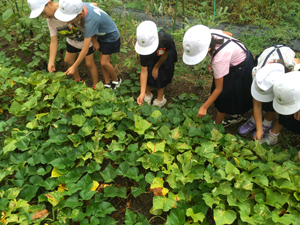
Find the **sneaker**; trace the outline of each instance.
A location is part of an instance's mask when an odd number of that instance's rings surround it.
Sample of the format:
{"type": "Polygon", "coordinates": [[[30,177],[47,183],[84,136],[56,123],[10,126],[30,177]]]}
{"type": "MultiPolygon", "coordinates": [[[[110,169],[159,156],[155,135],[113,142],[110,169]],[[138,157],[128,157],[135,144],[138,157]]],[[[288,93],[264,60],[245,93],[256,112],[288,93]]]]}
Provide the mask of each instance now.
{"type": "Polygon", "coordinates": [[[238,134],[242,136],[244,136],[248,134],[255,129],[256,129],[255,123],[251,118],[246,121],[248,122],[246,122],[241,126],[238,128],[238,134]]]}
{"type": "Polygon", "coordinates": [[[239,114],[235,114],[237,115],[228,115],[223,119],[222,124],[225,128],[226,127],[234,123],[238,123],[242,120],[242,116],[239,114]]]}
{"type": "MultiPolygon", "coordinates": [[[[267,126],[263,124],[263,133],[264,133],[262,137],[263,139],[265,136],[269,131],[272,127],[272,123],[270,126],[267,126]]],[[[253,141],[254,139],[254,137],[256,133],[256,131],[255,131],[252,136],[253,141]]]]}
{"type": "Polygon", "coordinates": [[[97,89],[95,86],[96,85],[94,85],[92,86],[94,90],[98,90],[97,89]]]}
{"type": "Polygon", "coordinates": [[[153,102],[153,106],[158,106],[159,108],[163,107],[166,103],[167,101],[163,95],[163,100],[162,101],[158,101],[156,98],[153,102]]]}
{"type": "Polygon", "coordinates": [[[83,82],[81,83],[85,84],[84,80],[82,80],[81,78],[78,80],[73,79],[77,82],[83,82]]]}
{"type": "Polygon", "coordinates": [[[278,135],[280,134],[276,135],[271,132],[271,130],[269,130],[269,131],[266,135],[261,141],[260,144],[267,143],[269,145],[273,145],[277,144],[278,140],[278,135]]]}
{"type": "Polygon", "coordinates": [[[149,106],[150,104],[151,106],[151,101],[153,97],[153,96],[152,92],[150,96],[149,96],[145,94],[144,101],[145,102],[147,102],[149,106]]]}
{"type": "Polygon", "coordinates": [[[104,88],[107,88],[112,89],[112,82],[106,84],[104,84],[104,88]]]}
{"type": "Polygon", "coordinates": [[[122,83],[122,79],[118,77],[118,81],[112,81],[111,84],[112,89],[116,89],[116,88],[120,87],[121,83],[122,83]]]}

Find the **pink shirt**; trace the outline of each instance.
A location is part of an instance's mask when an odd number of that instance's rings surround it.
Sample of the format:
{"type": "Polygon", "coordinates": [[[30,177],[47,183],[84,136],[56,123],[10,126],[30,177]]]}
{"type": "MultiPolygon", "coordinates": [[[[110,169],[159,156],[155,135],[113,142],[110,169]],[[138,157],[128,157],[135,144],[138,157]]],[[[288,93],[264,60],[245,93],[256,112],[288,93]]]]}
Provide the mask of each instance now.
{"type": "MultiPolygon", "coordinates": [[[[229,70],[231,66],[235,66],[243,62],[246,58],[246,53],[240,46],[235,43],[231,41],[231,42],[218,52],[212,60],[212,55],[209,55],[209,57],[214,74],[214,79],[219,79],[223,77],[229,73],[229,70]]],[[[211,33],[216,33],[230,38],[231,39],[235,39],[223,33],[221,30],[211,29],[211,33]]],[[[222,37],[216,36],[213,38],[222,39],[222,37]]],[[[221,46],[221,45],[217,46],[216,45],[216,50],[221,46]]],[[[229,39],[224,39],[224,43],[229,39]]],[[[240,43],[243,48],[245,46],[244,45],[240,43]]]]}
{"type": "MultiPolygon", "coordinates": [[[[57,36],[57,34],[58,32],[62,34],[63,36],[67,36],[67,41],[69,44],[76,48],[81,49],[83,48],[84,30],[84,29],[81,25],[77,24],[76,25],[77,32],[71,32],[68,27],[68,24],[69,23],[60,21],[54,18],[51,19],[47,18],[47,21],[50,33],[50,36],[57,36]],[[68,36],[72,36],[72,38],[69,38],[68,36]],[[80,41],[78,40],[79,38],[80,40],[80,41]]],[[[90,48],[92,45],[92,41],[90,44],[90,48]]]]}

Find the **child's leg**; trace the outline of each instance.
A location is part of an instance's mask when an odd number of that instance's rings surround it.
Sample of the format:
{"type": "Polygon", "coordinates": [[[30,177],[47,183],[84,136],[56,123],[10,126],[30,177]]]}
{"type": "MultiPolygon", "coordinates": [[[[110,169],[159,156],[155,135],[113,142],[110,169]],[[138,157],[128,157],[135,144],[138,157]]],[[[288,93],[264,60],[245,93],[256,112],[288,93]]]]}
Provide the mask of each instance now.
{"type": "Polygon", "coordinates": [[[146,95],[150,96],[151,94],[152,87],[151,87],[147,85],[146,88],[146,95]]]}
{"type": "MultiPolygon", "coordinates": [[[[66,51],[65,57],[64,59],[65,63],[69,66],[67,67],[71,67],[74,63],[77,57],[77,53],[70,53],[66,51]]],[[[79,75],[78,68],[77,68],[73,75],[74,80],[76,80],[77,81],[81,79],[79,75]]]]}
{"type": "Polygon", "coordinates": [[[111,55],[103,55],[101,51],[100,54],[100,59],[101,69],[104,77],[105,83],[109,83],[110,82],[109,75],[111,76],[113,81],[118,81],[118,79],[115,71],[114,68],[110,62],[111,55]]]}
{"type": "Polygon", "coordinates": [[[271,130],[272,133],[276,135],[278,135],[281,130],[283,129],[283,125],[279,124],[279,123],[278,119],[271,130]]]}
{"type": "Polygon", "coordinates": [[[226,115],[226,113],[222,113],[218,111],[217,112],[216,119],[215,120],[215,124],[222,124],[222,122],[226,115]]]}
{"type": "Polygon", "coordinates": [[[276,112],[267,111],[265,117],[266,120],[268,121],[272,121],[274,119],[275,113],[276,112]]]}
{"type": "Polygon", "coordinates": [[[157,96],[158,94],[157,99],[158,101],[162,101],[163,99],[164,89],[166,88],[161,88],[157,90],[157,96]]]}
{"type": "Polygon", "coordinates": [[[86,56],[85,59],[86,64],[90,71],[93,82],[93,85],[96,85],[98,82],[98,70],[94,60],[94,53],[91,54],[86,56]]]}

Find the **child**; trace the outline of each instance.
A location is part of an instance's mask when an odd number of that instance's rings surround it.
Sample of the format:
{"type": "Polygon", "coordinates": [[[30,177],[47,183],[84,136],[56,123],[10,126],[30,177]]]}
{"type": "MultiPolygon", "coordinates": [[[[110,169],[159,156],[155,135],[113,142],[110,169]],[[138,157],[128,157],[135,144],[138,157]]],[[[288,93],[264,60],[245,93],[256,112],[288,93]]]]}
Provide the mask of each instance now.
{"type": "Polygon", "coordinates": [[[120,36],[119,31],[117,27],[110,17],[103,11],[99,8],[95,6],[91,3],[84,3],[80,0],[60,0],[58,9],[55,13],[56,18],[62,21],[74,23],[81,23],[84,27],[84,40],[83,47],[77,59],[73,65],[66,71],[66,74],[73,74],[77,68],[88,52],[90,42],[92,39],[94,50],[98,51],[100,46],[100,59],[101,69],[104,77],[105,83],[105,87],[114,89],[120,86],[122,80],[118,78],[114,69],[114,68],[110,62],[111,54],[120,52],[120,36]],[[109,74],[112,78],[112,83],[110,80],[109,74]]]}
{"type": "Polygon", "coordinates": [[[212,92],[209,98],[199,109],[197,117],[202,118],[207,114],[208,108],[213,102],[218,111],[214,124],[222,124],[227,127],[230,123],[241,121],[241,115],[236,116],[235,120],[231,117],[231,121],[227,120],[223,120],[226,114],[234,115],[235,114],[243,114],[252,108],[252,98],[250,90],[252,80],[251,73],[253,66],[253,58],[249,50],[241,43],[237,40],[232,38],[220,30],[210,29],[208,27],[201,25],[197,25],[188,29],[183,38],[183,49],[184,47],[183,61],[189,65],[194,65],[201,62],[208,54],[214,74],[214,78],[212,86],[212,92]]]}
{"type": "Polygon", "coordinates": [[[156,24],[151,21],[143,21],[137,28],[137,41],[135,47],[136,52],[140,55],[141,68],[140,81],[141,85],[140,94],[137,100],[137,104],[143,104],[143,100],[144,101],[151,105],[151,101],[153,97],[151,90],[153,87],[157,88],[157,99],[153,100],[153,105],[161,108],[167,101],[164,96],[164,90],[167,84],[171,83],[174,73],[174,65],[177,60],[177,53],[174,41],[171,37],[172,36],[168,34],[163,30],[158,30],[156,24]]]}
{"type": "MultiPolygon", "coordinates": [[[[58,45],[57,36],[58,33],[63,35],[67,37],[67,45],[65,57],[65,61],[68,66],[71,66],[75,61],[78,52],[80,52],[83,46],[83,27],[78,24],[67,23],[57,20],[54,16],[55,11],[57,10],[59,6],[58,3],[54,3],[53,0],[27,0],[29,6],[31,10],[30,18],[34,18],[40,15],[47,19],[49,29],[51,38],[50,40],[49,55],[48,72],[55,72],[55,60],[57,52],[58,45]]],[[[85,58],[86,64],[90,71],[92,77],[93,83],[93,88],[98,82],[98,70],[96,65],[94,61],[94,53],[93,49],[92,42],[89,42],[88,45],[89,49],[87,54],[85,58]]],[[[77,67],[73,74],[74,81],[81,81],[77,67]]]]}
{"type": "MultiPolygon", "coordinates": [[[[238,133],[242,136],[246,135],[255,129],[257,130],[254,132],[253,137],[254,140],[261,139],[264,133],[267,133],[269,129],[271,129],[272,125],[272,121],[275,115],[275,112],[272,106],[272,102],[266,103],[262,103],[254,98],[253,101],[253,116],[245,123],[238,129],[238,133]],[[262,120],[262,109],[267,112],[264,120],[262,120]]],[[[298,59],[294,58],[295,56],[295,52],[287,46],[281,45],[275,45],[263,51],[258,58],[258,62],[257,66],[253,68],[252,73],[253,81],[255,78],[257,73],[261,70],[268,64],[276,62],[284,63],[285,67],[285,72],[292,71],[296,63],[298,63],[298,59]]]]}
{"type": "Polygon", "coordinates": [[[273,106],[275,110],[279,113],[279,118],[272,128],[261,141],[261,144],[266,143],[269,145],[275,145],[278,141],[278,136],[280,132],[284,127],[288,130],[300,135],[300,76],[300,72],[298,71],[288,73],[284,76],[280,76],[275,82],[273,86],[273,91],[274,95],[273,106]]]}

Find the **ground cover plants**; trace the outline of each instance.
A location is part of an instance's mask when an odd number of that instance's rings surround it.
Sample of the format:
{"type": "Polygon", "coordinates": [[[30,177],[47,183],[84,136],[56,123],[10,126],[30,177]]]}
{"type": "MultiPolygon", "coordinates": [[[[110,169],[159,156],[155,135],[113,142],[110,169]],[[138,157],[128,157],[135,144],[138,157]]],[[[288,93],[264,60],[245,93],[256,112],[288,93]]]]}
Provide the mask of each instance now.
{"type": "MultiPolygon", "coordinates": [[[[139,91],[139,61],[134,53],[135,29],[139,22],[130,17],[112,15],[122,34],[122,45],[121,54],[113,58],[113,65],[128,77],[119,89],[111,91],[103,88],[102,81],[97,86],[97,90],[67,78],[63,72],[48,73],[41,67],[47,55],[48,33],[39,32],[47,29],[43,19],[27,21],[24,25],[26,6],[19,18],[17,11],[9,12],[9,7],[0,9],[7,13],[1,15],[3,29],[1,43],[9,43],[12,55],[7,56],[8,52],[0,51],[0,224],[10,225],[17,224],[85,224],[100,225],[123,224],[129,225],[164,224],[173,225],[194,224],[300,224],[300,174],[299,165],[296,161],[297,149],[290,146],[283,149],[279,146],[269,147],[225,132],[224,127],[213,125],[210,114],[200,120],[196,115],[201,104],[200,95],[182,93],[171,97],[167,108],[160,109],[146,104],[138,106],[134,97],[139,91]],[[17,57],[21,50],[31,61],[17,57]],[[21,33],[10,33],[17,30],[13,26],[19,22],[21,33]],[[27,26],[33,31],[26,33],[22,26],[27,26]],[[134,204],[138,198],[142,202],[137,208],[134,204]]],[[[289,37],[277,33],[275,28],[261,37],[246,33],[240,38],[255,55],[270,44],[276,39],[289,42],[289,37]]],[[[211,76],[206,71],[207,63],[188,68],[179,62],[176,68],[176,77],[183,77],[191,72],[200,86],[204,86],[211,76]]],[[[178,30],[173,33],[179,52],[183,30],[178,30]]],[[[110,6],[105,0],[105,8],[109,10],[110,6]]],[[[61,61],[63,55],[59,54],[57,62],[61,61]]],[[[189,4],[196,4],[196,1],[185,1],[189,4]]],[[[9,1],[20,5],[22,1],[9,1]]],[[[213,2],[207,2],[208,7],[213,2]]],[[[192,25],[187,23],[186,28],[192,25]]]]}

